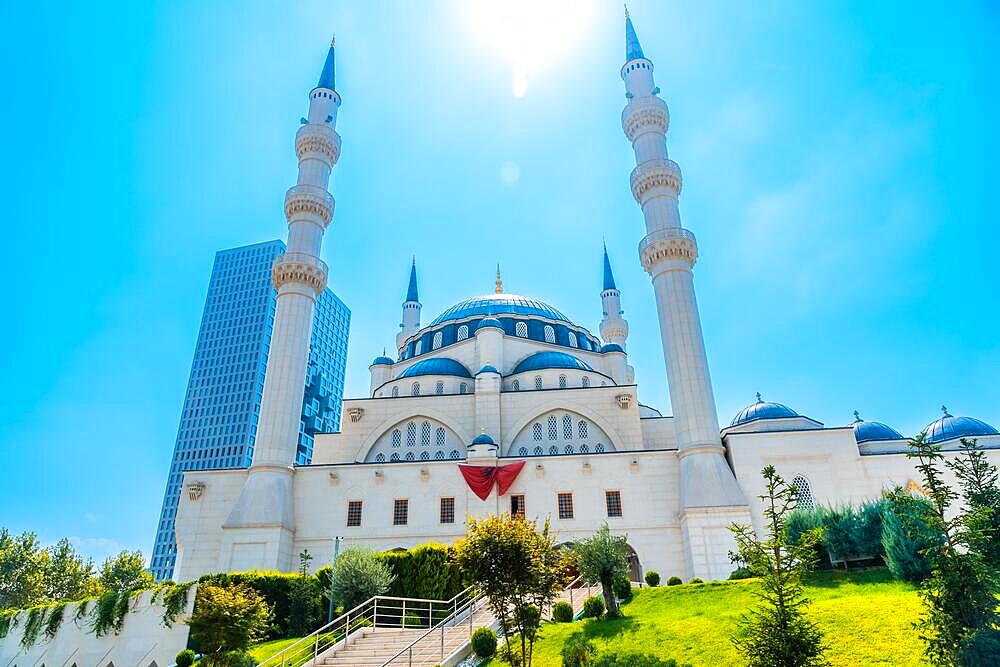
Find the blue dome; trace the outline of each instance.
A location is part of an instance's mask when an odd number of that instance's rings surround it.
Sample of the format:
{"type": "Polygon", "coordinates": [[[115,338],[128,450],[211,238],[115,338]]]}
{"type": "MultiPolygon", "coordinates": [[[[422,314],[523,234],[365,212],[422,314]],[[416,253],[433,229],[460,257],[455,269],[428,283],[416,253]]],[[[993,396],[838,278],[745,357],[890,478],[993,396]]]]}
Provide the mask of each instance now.
{"type": "Polygon", "coordinates": [[[788,407],[779,403],[761,401],[760,394],[757,394],[757,401],[743,409],[735,416],[730,425],[732,427],[758,420],[767,419],[779,419],[784,418],[799,417],[800,415],[788,407]]]}
{"type": "Polygon", "coordinates": [[[490,326],[502,329],[502,324],[498,319],[491,317],[487,317],[480,321],[478,328],[490,326]]]}
{"type": "Polygon", "coordinates": [[[532,298],[508,293],[501,293],[477,296],[458,303],[446,310],[433,321],[429,326],[434,326],[443,322],[477,316],[493,316],[501,314],[528,316],[534,316],[566,322],[570,322],[564,315],[550,305],[532,298]]]}
{"type": "Polygon", "coordinates": [[[479,435],[472,441],[472,445],[495,445],[495,443],[491,437],[484,433],[479,435]]]}
{"type": "Polygon", "coordinates": [[[995,435],[999,434],[996,428],[980,420],[970,417],[955,417],[949,414],[943,407],[943,416],[937,420],[927,425],[923,431],[929,443],[936,443],[963,437],[969,437],[995,435]]]}
{"type": "Polygon", "coordinates": [[[492,373],[501,374],[494,366],[487,364],[480,369],[477,374],[488,373],[492,373]]]}
{"type": "Polygon", "coordinates": [[[390,365],[394,363],[392,359],[384,356],[380,356],[375,358],[371,365],[390,365]]]}
{"type": "Polygon", "coordinates": [[[404,378],[427,375],[448,375],[469,378],[473,377],[470,373],[461,363],[449,358],[433,358],[420,361],[405,370],[399,377],[404,378]]]}
{"type": "Polygon", "coordinates": [[[600,352],[602,353],[615,352],[619,352],[624,353],[624,349],[618,344],[610,343],[612,344],[606,344],[601,347],[600,352]]]}
{"type": "Polygon", "coordinates": [[[882,441],[901,440],[905,438],[897,431],[893,428],[883,423],[874,421],[865,421],[860,419],[853,423],[853,429],[856,441],[859,444],[872,441],[882,441]]]}
{"type": "Polygon", "coordinates": [[[516,365],[511,374],[515,374],[528,371],[546,369],[555,369],[562,368],[589,371],[594,371],[588,364],[573,356],[566,353],[551,351],[533,353],[516,365]]]}

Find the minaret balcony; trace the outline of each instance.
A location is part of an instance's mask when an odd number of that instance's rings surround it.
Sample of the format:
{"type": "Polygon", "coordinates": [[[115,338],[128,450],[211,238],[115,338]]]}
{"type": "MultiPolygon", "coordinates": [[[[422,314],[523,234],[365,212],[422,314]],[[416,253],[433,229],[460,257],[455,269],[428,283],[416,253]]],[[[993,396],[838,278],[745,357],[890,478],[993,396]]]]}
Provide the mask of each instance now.
{"type": "Polygon", "coordinates": [[[680,169],[676,162],[666,158],[655,158],[641,163],[635,167],[630,176],[630,183],[633,194],[636,200],[641,206],[655,196],[668,196],[674,198],[679,196],[682,185],[682,179],[680,169]]]}
{"type": "Polygon", "coordinates": [[[286,252],[276,256],[272,263],[272,281],[275,287],[279,289],[286,284],[292,283],[306,286],[310,288],[318,295],[326,287],[328,274],[328,265],[317,257],[308,253],[294,252],[286,252]]]}
{"type": "Polygon", "coordinates": [[[298,160],[313,158],[325,161],[331,168],[338,161],[341,150],[341,137],[329,123],[307,123],[299,128],[296,134],[295,147],[298,160]]]}
{"type": "Polygon", "coordinates": [[[648,132],[655,132],[665,135],[669,127],[669,111],[666,103],[657,96],[646,96],[632,99],[625,107],[622,113],[622,127],[629,141],[634,142],[639,135],[648,132]]]}
{"type": "Polygon", "coordinates": [[[286,192],[285,203],[285,214],[289,223],[296,221],[311,221],[325,228],[332,219],[334,207],[334,199],[328,191],[321,187],[312,185],[301,184],[292,187],[286,192]]]}
{"type": "Polygon", "coordinates": [[[657,272],[656,267],[664,262],[679,262],[689,269],[695,264],[698,256],[697,242],[692,232],[680,227],[667,227],[650,232],[639,244],[639,253],[641,262],[645,270],[652,275],[657,272]]]}

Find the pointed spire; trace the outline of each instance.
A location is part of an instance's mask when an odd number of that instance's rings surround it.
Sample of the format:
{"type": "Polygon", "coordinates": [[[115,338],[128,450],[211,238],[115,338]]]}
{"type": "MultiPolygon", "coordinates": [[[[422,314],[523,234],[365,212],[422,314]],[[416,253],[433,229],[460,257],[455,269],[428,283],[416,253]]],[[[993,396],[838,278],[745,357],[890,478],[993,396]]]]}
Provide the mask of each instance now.
{"type": "Polygon", "coordinates": [[[499,263],[497,266],[497,271],[495,285],[495,294],[503,294],[503,289],[499,263]]]}
{"type": "Polygon", "coordinates": [[[415,256],[411,265],[406,301],[409,302],[419,302],[417,286],[417,281],[415,263],[415,256]]]}
{"type": "Polygon", "coordinates": [[[640,44],[626,6],[625,11],[626,54],[626,62],[645,57],[640,44]]]}
{"type": "Polygon", "coordinates": [[[331,41],[327,56],[325,62],[317,87],[335,90],[335,70],[334,66],[335,56],[335,36],[331,41]]]}
{"type": "Polygon", "coordinates": [[[604,246],[603,263],[603,289],[604,291],[617,289],[614,279],[606,246],[606,243],[604,246]]]}

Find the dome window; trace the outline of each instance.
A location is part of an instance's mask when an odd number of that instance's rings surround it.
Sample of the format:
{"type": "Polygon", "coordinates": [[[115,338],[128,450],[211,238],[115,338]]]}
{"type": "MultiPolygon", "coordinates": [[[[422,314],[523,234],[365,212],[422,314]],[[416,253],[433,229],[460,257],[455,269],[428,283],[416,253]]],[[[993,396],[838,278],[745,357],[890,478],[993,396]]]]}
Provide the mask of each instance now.
{"type": "Polygon", "coordinates": [[[421,438],[420,438],[422,446],[430,446],[431,428],[430,423],[426,421],[421,423],[421,438]]]}
{"type": "Polygon", "coordinates": [[[376,455],[375,460],[378,463],[384,463],[385,461],[385,455],[381,452],[376,455]]]}
{"type": "Polygon", "coordinates": [[[584,454],[589,453],[589,449],[588,445],[584,444],[582,444],[579,449],[580,453],[584,454]]]}
{"type": "Polygon", "coordinates": [[[415,422],[407,422],[406,431],[406,443],[407,447],[414,447],[416,444],[416,426],[415,422]]]}
{"type": "Polygon", "coordinates": [[[566,389],[567,387],[567,377],[564,375],[560,375],[558,380],[560,389],[566,389]]]}
{"type": "Polygon", "coordinates": [[[415,344],[414,349],[414,354],[415,356],[421,354],[422,348],[422,340],[418,340],[415,344]]]}
{"type": "Polygon", "coordinates": [[[550,325],[545,325],[544,330],[543,328],[545,342],[554,344],[556,341],[554,328],[550,325]]]}
{"type": "Polygon", "coordinates": [[[442,343],[443,335],[442,331],[437,331],[434,335],[432,341],[432,350],[435,350],[441,347],[442,343]]]}
{"type": "Polygon", "coordinates": [[[517,321],[515,327],[515,335],[519,337],[526,338],[528,337],[528,328],[527,323],[522,321],[517,321]]]}
{"type": "Polygon", "coordinates": [[[437,460],[444,460],[445,456],[444,452],[439,450],[439,451],[435,452],[434,459],[437,460]]]}
{"type": "Polygon", "coordinates": [[[588,425],[586,421],[581,420],[578,424],[578,437],[581,439],[588,439],[588,425]]]}
{"type": "Polygon", "coordinates": [[[534,384],[535,390],[542,390],[543,386],[543,384],[541,376],[535,376],[534,380],[534,384]]]}
{"type": "Polygon", "coordinates": [[[425,461],[429,460],[430,456],[428,451],[422,451],[420,455],[420,459],[421,461],[425,461]]]}
{"type": "Polygon", "coordinates": [[[533,440],[538,441],[543,441],[543,432],[541,424],[536,422],[532,428],[533,440]]]}
{"type": "Polygon", "coordinates": [[[598,443],[595,447],[595,453],[603,453],[605,450],[604,445],[600,443],[598,443]]]}
{"type": "Polygon", "coordinates": [[[391,395],[394,399],[395,398],[399,396],[399,390],[398,386],[394,386],[391,391],[391,395]]]}
{"type": "Polygon", "coordinates": [[[574,332],[570,331],[568,334],[568,338],[569,346],[574,348],[578,347],[577,338],[574,332]]]}
{"type": "Polygon", "coordinates": [[[460,457],[460,453],[456,450],[452,450],[449,454],[449,458],[454,460],[455,459],[459,459],[460,457]]]}
{"type": "Polygon", "coordinates": [[[456,339],[458,341],[466,340],[469,336],[469,327],[466,325],[462,325],[458,327],[456,339]]]}
{"type": "Polygon", "coordinates": [[[797,490],[797,506],[802,509],[811,510],[815,508],[814,500],[810,484],[806,478],[800,475],[794,477],[792,481],[792,486],[797,490]]]}
{"type": "Polygon", "coordinates": [[[581,386],[584,388],[589,388],[590,386],[590,381],[589,377],[585,376],[584,376],[581,381],[581,386]]]}
{"type": "Polygon", "coordinates": [[[563,438],[567,440],[571,440],[573,435],[573,425],[571,417],[568,415],[564,415],[562,419],[563,431],[563,438]]]}
{"type": "Polygon", "coordinates": [[[549,449],[549,455],[554,455],[558,454],[558,448],[554,445],[552,445],[549,449]]]}
{"type": "Polygon", "coordinates": [[[572,445],[566,445],[564,449],[564,453],[567,454],[573,454],[574,452],[572,445]]]}
{"type": "Polygon", "coordinates": [[[439,380],[436,384],[436,394],[441,395],[444,393],[444,382],[439,380]]]}
{"type": "Polygon", "coordinates": [[[519,456],[527,456],[528,454],[528,450],[527,448],[523,446],[519,448],[518,453],[519,456]]]}
{"type": "Polygon", "coordinates": [[[401,459],[400,458],[398,453],[393,453],[390,458],[390,462],[397,462],[401,459]]]}
{"type": "Polygon", "coordinates": [[[411,396],[420,396],[420,382],[414,382],[411,386],[411,396]]]}
{"type": "Polygon", "coordinates": [[[557,428],[557,421],[555,415],[550,415],[547,420],[548,430],[548,440],[556,440],[558,435],[557,428]]]}
{"type": "Polygon", "coordinates": [[[436,445],[440,447],[444,446],[446,442],[446,436],[444,428],[436,428],[435,439],[436,445]]]}
{"type": "Polygon", "coordinates": [[[542,447],[538,446],[536,446],[533,451],[533,455],[535,456],[539,456],[543,455],[543,451],[542,447]]]}
{"type": "Polygon", "coordinates": [[[468,386],[465,382],[461,382],[459,386],[459,393],[462,394],[466,394],[467,392],[468,386]]]}
{"type": "Polygon", "coordinates": [[[394,448],[399,448],[401,445],[401,433],[399,429],[393,429],[391,436],[391,446],[394,448]]]}
{"type": "Polygon", "coordinates": [[[513,391],[519,391],[520,389],[520,385],[519,380],[516,379],[511,382],[511,387],[513,391]]]}
{"type": "Polygon", "coordinates": [[[415,457],[413,452],[408,452],[405,456],[405,460],[408,461],[414,461],[415,457]]]}

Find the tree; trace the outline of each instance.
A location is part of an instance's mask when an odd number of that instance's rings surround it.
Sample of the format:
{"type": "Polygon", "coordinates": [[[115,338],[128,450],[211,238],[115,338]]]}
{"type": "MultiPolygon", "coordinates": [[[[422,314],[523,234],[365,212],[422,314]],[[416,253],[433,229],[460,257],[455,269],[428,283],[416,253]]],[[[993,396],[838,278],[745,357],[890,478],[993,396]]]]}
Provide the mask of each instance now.
{"type": "Polygon", "coordinates": [[[960,440],[962,456],[947,462],[948,467],[954,472],[962,489],[962,497],[967,509],[963,519],[969,542],[969,548],[978,552],[985,564],[1000,568],[1000,487],[998,487],[998,470],[986,457],[985,451],[979,447],[975,439],[969,440],[964,438],[960,440]]]}
{"type": "Polygon", "coordinates": [[[556,548],[547,521],[540,532],[533,521],[504,514],[500,516],[490,515],[483,519],[470,518],[465,537],[454,546],[454,558],[468,580],[474,582],[487,599],[493,612],[500,621],[508,658],[526,667],[531,666],[533,646],[540,619],[540,610],[548,606],[555,600],[562,581],[563,557],[556,548]],[[519,649],[511,651],[511,637],[519,636],[519,649]]]}
{"type": "Polygon", "coordinates": [[[927,556],[928,550],[936,548],[944,541],[943,535],[932,526],[930,519],[934,513],[933,505],[925,498],[916,496],[902,487],[898,486],[883,493],[882,547],[885,561],[894,577],[919,584],[930,575],[931,565],[927,556]]]}
{"type": "Polygon", "coordinates": [[[151,588],[154,582],[152,575],[146,568],[142,552],[137,550],[133,552],[123,551],[116,556],[107,558],[100,569],[99,580],[101,585],[106,591],[127,592],[151,588]]]}
{"type": "Polygon", "coordinates": [[[788,543],[784,521],[797,505],[799,490],[786,482],[770,464],[761,471],[766,483],[766,493],[758,497],[764,501],[764,517],[768,538],[762,541],[758,538],[752,526],[733,524],[730,528],[737,542],[738,552],[729,554],[735,563],[746,565],[760,580],[761,591],[753,593],[763,602],[741,618],[738,634],[731,639],[750,666],[771,667],[802,667],[828,664],[822,655],[824,649],[821,630],[804,616],[804,609],[809,601],[804,595],[801,581],[802,575],[815,566],[817,559],[817,545],[821,539],[821,530],[814,529],[803,532],[795,544],[788,543]]]}
{"type": "Polygon", "coordinates": [[[261,595],[246,585],[236,584],[225,587],[208,584],[199,587],[195,608],[188,622],[191,628],[191,636],[204,656],[203,661],[206,667],[227,667],[252,644],[264,638],[269,628],[272,612],[261,595]]]}
{"type": "Polygon", "coordinates": [[[615,580],[621,577],[628,578],[627,535],[613,536],[606,522],[590,537],[579,540],[573,545],[572,553],[581,577],[589,583],[600,582],[607,611],[607,618],[617,618],[620,614],[614,589],[615,580]]]}
{"type": "Polygon", "coordinates": [[[47,566],[44,574],[46,597],[52,602],[74,601],[89,597],[96,597],[104,591],[95,573],[92,559],[85,560],[72,546],[67,538],[63,538],[47,550],[49,555],[47,566]]]}
{"type": "MultiPolygon", "coordinates": [[[[949,519],[958,494],[944,481],[942,446],[927,441],[924,433],[909,442],[908,458],[915,459],[934,511],[930,517],[932,527],[944,536],[944,542],[937,548],[928,550],[927,555],[932,567],[930,576],[922,584],[919,593],[924,603],[926,613],[916,625],[927,648],[928,657],[935,664],[948,666],[990,664],[1000,663],[1000,619],[997,612],[997,594],[999,590],[996,571],[985,563],[979,549],[983,543],[983,535],[969,525],[970,518],[982,516],[972,504],[949,519]]],[[[990,472],[981,466],[975,478],[989,486],[990,472]]],[[[968,491],[978,488],[978,483],[960,474],[960,480],[968,491]]],[[[965,472],[971,472],[973,464],[967,459],[965,472]]]]}
{"type": "Polygon", "coordinates": [[[346,611],[374,596],[384,594],[392,584],[393,576],[388,567],[377,559],[373,551],[359,547],[349,547],[339,554],[333,566],[332,575],[332,591],[335,601],[342,605],[346,611]]]}
{"type": "Polygon", "coordinates": [[[302,636],[308,634],[319,625],[322,615],[321,593],[319,580],[307,574],[309,565],[313,558],[306,549],[299,554],[299,576],[290,582],[288,596],[289,600],[287,618],[287,633],[292,636],[302,636]]]}
{"type": "Polygon", "coordinates": [[[45,574],[50,558],[48,552],[42,549],[35,534],[27,531],[15,536],[5,529],[0,529],[0,608],[24,608],[40,604],[46,601],[45,574]]]}

